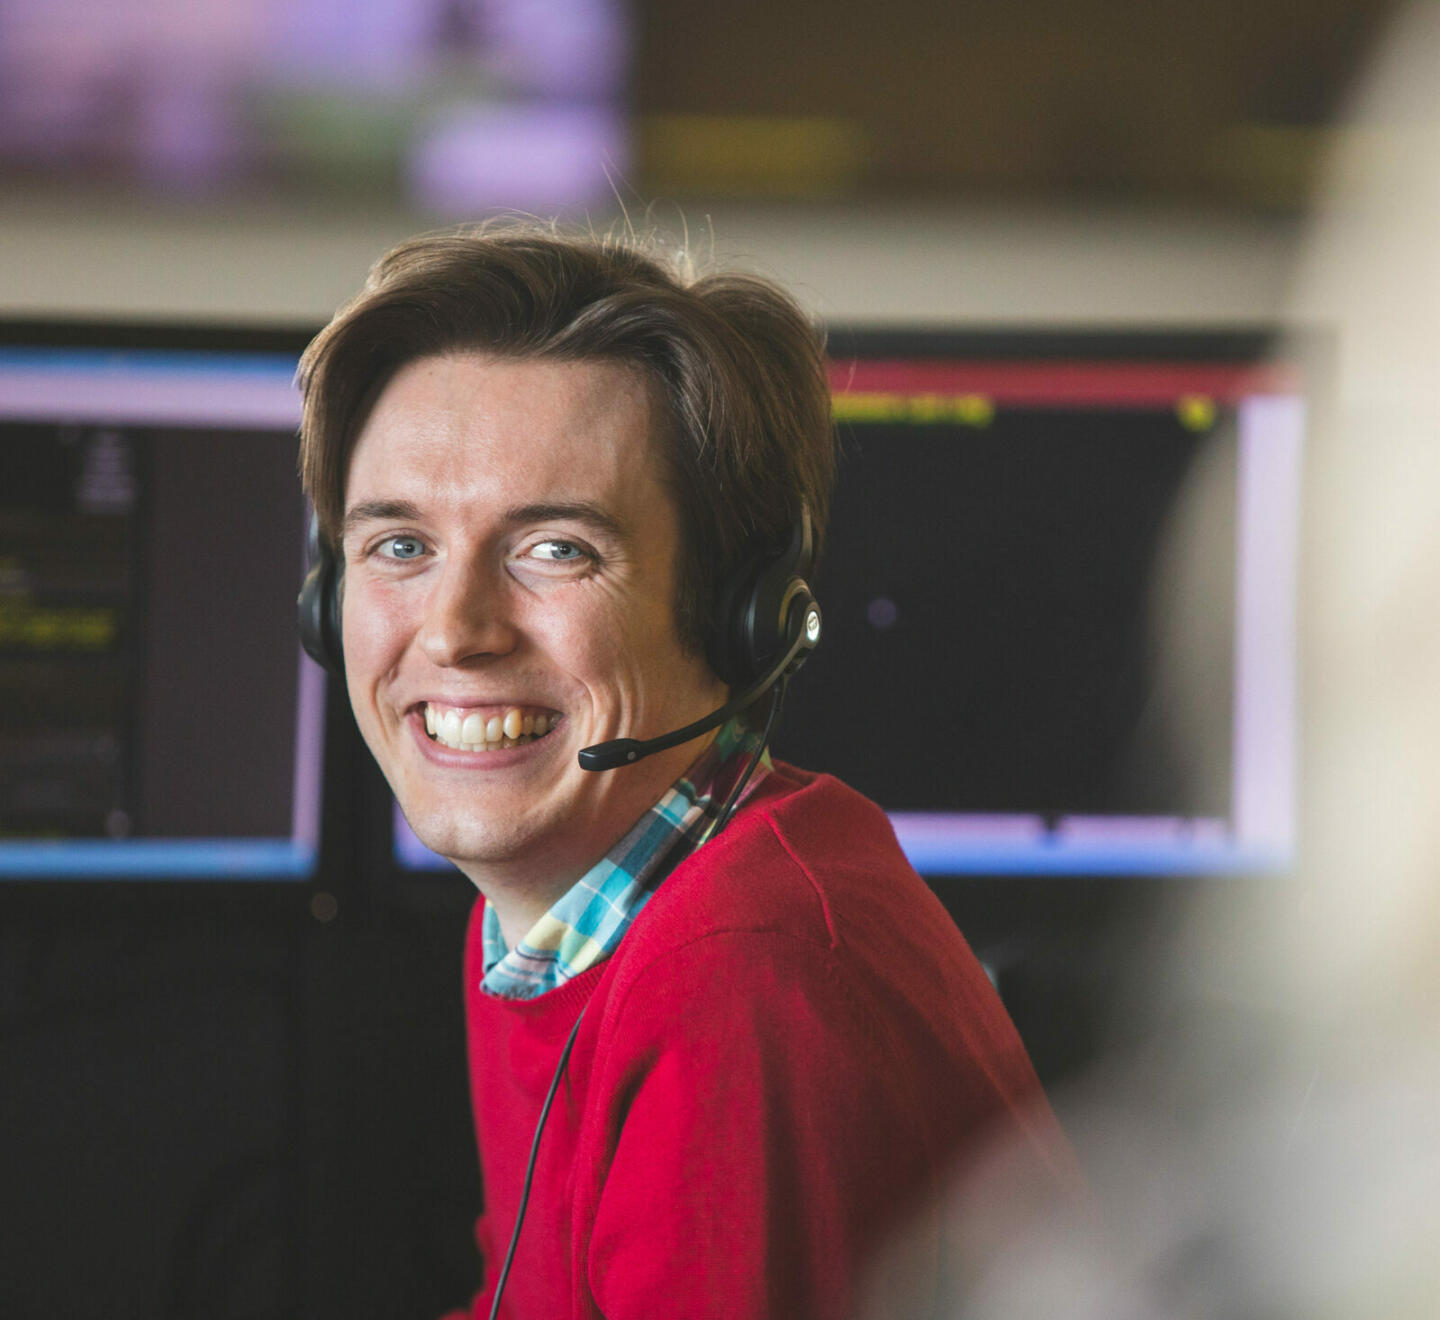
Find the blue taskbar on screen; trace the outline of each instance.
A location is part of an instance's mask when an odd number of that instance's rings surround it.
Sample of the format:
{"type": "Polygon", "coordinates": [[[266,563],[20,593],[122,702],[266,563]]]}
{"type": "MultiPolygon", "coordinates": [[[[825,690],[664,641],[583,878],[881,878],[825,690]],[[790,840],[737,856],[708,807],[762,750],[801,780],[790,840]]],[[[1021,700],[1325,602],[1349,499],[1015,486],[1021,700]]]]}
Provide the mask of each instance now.
{"type": "Polygon", "coordinates": [[[196,879],[260,880],[308,878],[317,863],[316,850],[312,845],[277,839],[196,839],[74,840],[25,840],[0,842],[0,878],[60,880],[148,879],[159,880],[196,879]]]}

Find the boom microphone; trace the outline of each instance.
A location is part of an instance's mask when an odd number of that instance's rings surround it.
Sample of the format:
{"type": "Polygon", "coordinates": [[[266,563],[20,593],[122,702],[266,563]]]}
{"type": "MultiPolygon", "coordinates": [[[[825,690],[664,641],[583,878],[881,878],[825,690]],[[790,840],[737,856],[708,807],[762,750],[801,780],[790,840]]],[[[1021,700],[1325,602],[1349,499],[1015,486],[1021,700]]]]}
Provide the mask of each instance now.
{"type": "Polygon", "coordinates": [[[753,704],[783,677],[797,670],[820,639],[821,621],[818,605],[810,598],[804,611],[802,626],[796,629],[794,638],[779,659],[753,683],[721,707],[691,724],[651,739],[621,738],[586,747],[578,752],[579,766],[588,771],[604,771],[635,763],[647,756],[687,742],[716,727],[753,704]]]}

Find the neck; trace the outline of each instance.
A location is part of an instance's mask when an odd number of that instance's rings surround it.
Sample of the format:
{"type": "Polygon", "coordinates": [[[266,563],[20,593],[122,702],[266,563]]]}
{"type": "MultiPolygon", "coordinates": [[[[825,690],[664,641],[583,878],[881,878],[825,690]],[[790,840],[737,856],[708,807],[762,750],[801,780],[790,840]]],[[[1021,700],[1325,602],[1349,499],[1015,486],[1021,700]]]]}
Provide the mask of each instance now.
{"type": "Polygon", "coordinates": [[[481,889],[487,905],[494,909],[507,947],[513,950],[550,908],[568,890],[567,886],[559,889],[549,898],[541,898],[532,893],[515,893],[508,891],[487,892],[481,889]]]}
{"type": "Polygon", "coordinates": [[[513,949],[562,896],[603,859],[659,799],[710,747],[718,731],[711,731],[693,741],[655,755],[635,765],[594,773],[600,783],[615,775],[625,777],[612,787],[626,790],[618,799],[609,796],[603,804],[591,804],[595,811],[620,809],[618,827],[598,831],[595,820],[586,820],[583,812],[574,818],[576,827],[554,838],[542,856],[530,851],[523,857],[487,861],[459,858],[450,859],[473,883],[497,916],[507,946],[513,949]],[[572,846],[581,839],[593,839],[602,836],[604,845],[577,855],[572,846]]]}

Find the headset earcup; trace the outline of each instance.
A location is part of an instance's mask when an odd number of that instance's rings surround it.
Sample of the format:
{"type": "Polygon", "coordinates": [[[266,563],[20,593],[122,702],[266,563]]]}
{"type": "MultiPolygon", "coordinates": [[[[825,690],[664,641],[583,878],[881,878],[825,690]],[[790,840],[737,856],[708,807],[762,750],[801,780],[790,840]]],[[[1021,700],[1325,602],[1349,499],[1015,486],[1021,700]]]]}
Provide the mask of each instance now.
{"type": "Polygon", "coordinates": [[[343,675],[344,667],[339,595],[339,566],[335,557],[316,536],[311,542],[311,565],[304,580],[297,602],[299,636],[304,649],[316,662],[337,675],[343,675]]]}
{"type": "Polygon", "coordinates": [[[814,597],[805,579],[813,561],[813,538],[808,510],[802,507],[785,550],[778,555],[752,560],[721,597],[722,632],[718,644],[722,653],[715,671],[733,687],[745,687],[768,669],[796,640],[808,608],[814,605],[814,597]]]}
{"type": "Polygon", "coordinates": [[[798,588],[809,594],[805,584],[793,572],[787,556],[768,565],[756,578],[744,608],[740,624],[741,653],[749,679],[764,672],[786,648],[791,638],[789,607],[798,588]]]}
{"type": "Polygon", "coordinates": [[[753,597],[754,583],[763,563],[758,557],[751,560],[721,588],[717,596],[715,631],[707,658],[714,672],[733,689],[743,689],[755,672],[750,664],[746,639],[746,619],[753,597]]]}

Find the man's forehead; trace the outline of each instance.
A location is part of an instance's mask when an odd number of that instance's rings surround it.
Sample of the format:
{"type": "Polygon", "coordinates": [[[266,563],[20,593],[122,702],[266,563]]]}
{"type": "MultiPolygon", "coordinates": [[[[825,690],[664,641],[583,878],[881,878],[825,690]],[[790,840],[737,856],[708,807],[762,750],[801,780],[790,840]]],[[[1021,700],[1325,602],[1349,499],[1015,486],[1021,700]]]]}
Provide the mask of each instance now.
{"type": "Polygon", "coordinates": [[[376,430],[435,442],[451,436],[479,443],[507,441],[533,450],[546,441],[552,446],[600,437],[624,450],[648,455],[653,446],[655,426],[664,411],[652,374],[635,365],[609,359],[509,358],[476,351],[424,357],[405,363],[389,377],[359,421],[350,455],[376,430]]]}
{"type": "Polygon", "coordinates": [[[512,358],[469,352],[415,359],[398,369],[380,392],[349,453],[343,489],[347,527],[389,505],[417,502],[419,492],[496,497],[511,511],[529,506],[571,506],[572,514],[612,530],[625,524],[624,505],[643,491],[665,486],[654,428],[659,411],[650,374],[632,365],[607,359],[512,358]]]}
{"type": "Polygon", "coordinates": [[[619,359],[497,355],[472,349],[420,357],[400,365],[380,387],[359,430],[363,431],[379,415],[427,413],[442,407],[471,412],[480,417],[523,417],[533,422],[586,420],[603,415],[625,415],[629,421],[647,427],[660,399],[651,371],[619,359]]]}

